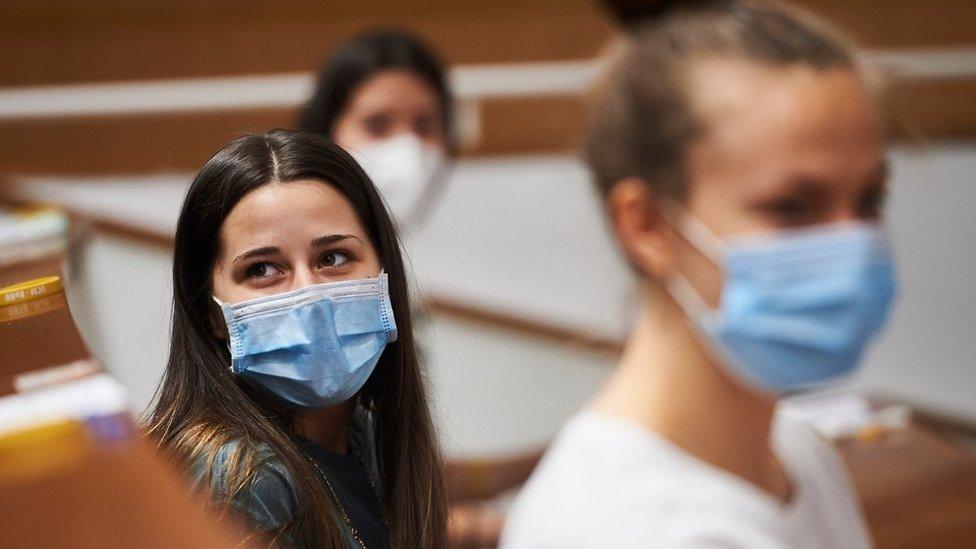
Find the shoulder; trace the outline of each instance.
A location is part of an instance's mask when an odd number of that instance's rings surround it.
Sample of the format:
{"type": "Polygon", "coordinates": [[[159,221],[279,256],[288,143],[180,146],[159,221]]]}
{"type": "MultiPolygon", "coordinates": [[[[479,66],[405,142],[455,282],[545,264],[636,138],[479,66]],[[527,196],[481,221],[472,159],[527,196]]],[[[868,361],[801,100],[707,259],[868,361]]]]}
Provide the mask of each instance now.
{"type": "Polygon", "coordinates": [[[756,507],[762,507],[748,490],[742,490],[738,483],[687,454],[669,442],[637,425],[584,413],[569,422],[514,505],[503,538],[506,548],[642,547],[761,548],[783,546],[764,528],[761,519],[750,522],[756,507]]]}
{"type": "Polygon", "coordinates": [[[634,490],[656,494],[668,492],[669,484],[663,481],[673,477],[674,471],[689,468],[684,453],[657,435],[642,427],[624,420],[605,417],[594,412],[584,411],[574,417],[566,424],[541,462],[529,485],[536,488],[566,486],[562,479],[576,476],[578,487],[589,492],[610,496],[622,489],[626,494],[634,490]]]}
{"type": "Polygon", "coordinates": [[[788,406],[781,406],[777,411],[774,421],[772,443],[778,456],[792,475],[802,477],[808,477],[815,475],[822,481],[832,480],[837,483],[841,483],[846,487],[849,483],[847,470],[835,445],[821,434],[806,421],[791,411],[788,406]]]}
{"type": "MultiPolygon", "coordinates": [[[[506,524],[501,545],[502,549],[587,549],[595,547],[613,547],[639,549],[780,549],[783,545],[764,531],[740,520],[741,518],[691,498],[678,497],[651,490],[643,493],[622,494],[616,499],[598,497],[593,501],[577,500],[549,500],[533,512],[521,513],[516,508],[506,524]]],[[[576,479],[566,479],[569,484],[576,479]]]]}
{"type": "Polygon", "coordinates": [[[672,492],[673,482],[667,482],[666,461],[653,434],[626,422],[604,418],[589,412],[582,412],[568,422],[517,499],[509,516],[503,540],[505,547],[576,547],[609,546],[630,547],[635,539],[645,539],[657,546],[667,534],[657,527],[663,524],[674,525],[683,516],[692,514],[687,503],[675,498],[672,492]]]}
{"type": "Polygon", "coordinates": [[[297,509],[297,501],[291,475],[282,462],[266,444],[260,444],[250,448],[243,445],[240,440],[231,440],[220,447],[212,456],[198,456],[191,465],[198,486],[206,485],[214,502],[227,503],[235,511],[261,529],[268,530],[279,528],[289,521],[297,509]],[[243,483],[236,481],[242,467],[254,467],[252,476],[243,483]]]}
{"type": "Polygon", "coordinates": [[[777,453],[794,482],[798,500],[797,507],[803,510],[806,526],[818,531],[810,536],[832,536],[832,541],[824,544],[848,547],[870,547],[869,535],[860,502],[847,468],[834,444],[823,436],[804,420],[792,413],[786,408],[778,412],[774,429],[773,443],[777,453]]]}

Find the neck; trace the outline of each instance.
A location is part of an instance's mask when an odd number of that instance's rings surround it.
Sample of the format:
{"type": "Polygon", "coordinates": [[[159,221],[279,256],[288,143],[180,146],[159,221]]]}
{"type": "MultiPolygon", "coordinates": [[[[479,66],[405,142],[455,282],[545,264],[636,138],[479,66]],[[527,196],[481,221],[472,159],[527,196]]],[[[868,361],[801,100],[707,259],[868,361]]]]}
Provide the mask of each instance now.
{"type": "Polygon", "coordinates": [[[319,409],[303,411],[297,414],[294,424],[295,432],[333,453],[343,455],[348,453],[348,446],[349,430],[356,404],[356,399],[352,398],[347,402],[319,409]]]}
{"type": "Polygon", "coordinates": [[[706,350],[680,308],[658,287],[646,289],[647,304],[629,340],[619,366],[608,383],[597,396],[591,407],[600,414],[633,422],[663,437],[690,454],[716,467],[741,477],[782,500],[787,499],[790,491],[789,480],[773,455],[769,439],[776,402],[775,398],[750,390],[731,378],[706,350]]]}

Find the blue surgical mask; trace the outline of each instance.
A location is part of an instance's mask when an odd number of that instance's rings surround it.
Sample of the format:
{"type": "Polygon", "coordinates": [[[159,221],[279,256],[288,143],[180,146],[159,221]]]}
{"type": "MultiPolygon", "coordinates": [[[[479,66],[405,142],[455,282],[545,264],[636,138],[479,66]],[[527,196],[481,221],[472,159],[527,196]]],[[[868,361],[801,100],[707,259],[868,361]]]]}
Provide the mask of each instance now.
{"type": "Polygon", "coordinates": [[[781,394],[824,388],[847,377],[856,369],[869,343],[886,323],[896,291],[894,265],[884,230],[876,224],[851,222],[722,241],[687,213],[676,227],[694,247],[722,268],[724,280],[719,309],[711,309],[684,278],[675,275],[667,283],[668,291],[685,311],[718,359],[735,377],[764,391],[781,394]]]}
{"type": "Polygon", "coordinates": [[[233,373],[261,386],[291,404],[305,408],[319,408],[343,402],[355,395],[366,383],[388,343],[396,340],[397,332],[389,295],[387,274],[382,273],[376,278],[336,282],[310,286],[297,290],[229,305],[219,302],[227,325],[233,373]]]}

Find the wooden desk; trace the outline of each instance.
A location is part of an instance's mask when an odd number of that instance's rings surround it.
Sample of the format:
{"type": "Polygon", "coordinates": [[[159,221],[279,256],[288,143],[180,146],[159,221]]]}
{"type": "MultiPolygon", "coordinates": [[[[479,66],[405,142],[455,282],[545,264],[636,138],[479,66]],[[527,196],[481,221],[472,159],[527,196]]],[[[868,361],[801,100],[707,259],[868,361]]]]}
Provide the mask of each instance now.
{"type": "Polygon", "coordinates": [[[55,290],[49,295],[0,307],[0,396],[14,392],[15,379],[18,375],[90,359],[91,355],[74,323],[66,298],[59,281],[50,284],[55,290]]]}
{"type": "Polygon", "coordinates": [[[7,471],[0,478],[0,529],[3,547],[10,549],[73,549],[127,548],[154,549],[193,547],[221,549],[248,547],[226,524],[218,524],[216,518],[205,510],[205,503],[189,493],[188,484],[141,440],[89,448],[79,457],[66,464],[57,464],[56,470],[18,478],[7,471]]]}
{"type": "MultiPolygon", "coordinates": [[[[177,547],[240,548],[239,538],[204,510],[205,503],[190,494],[189,483],[160,457],[141,436],[130,436],[131,424],[121,403],[116,411],[104,409],[111,404],[90,391],[85,394],[91,401],[77,407],[82,417],[71,415],[42,419],[29,415],[33,409],[8,394],[18,392],[16,380],[32,374],[38,385],[28,390],[33,398],[66,385],[57,375],[64,375],[62,366],[83,364],[91,357],[74,324],[59,280],[54,276],[0,291],[0,363],[0,401],[16,407],[27,421],[16,422],[0,435],[0,544],[6,549],[135,547],[146,549],[177,547]],[[85,407],[97,402],[103,412],[96,413],[85,407]],[[46,377],[54,366],[59,374],[46,377]]],[[[74,402],[60,393],[53,393],[60,402],[74,402]]]]}
{"type": "Polygon", "coordinates": [[[16,263],[0,264],[0,288],[24,281],[47,276],[62,276],[64,266],[66,259],[65,254],[54,254],[16,263]]]}
{"type": "Polygon", "coordinates": [[[873,440],[846,439],[837,443],[851,472],[854,483],[861,498],[872,535],[879,549],[931,549],[976,548],[976,454],[959,444],[951,443],[931,430],[916,424],[881,435],[873,440]]]}

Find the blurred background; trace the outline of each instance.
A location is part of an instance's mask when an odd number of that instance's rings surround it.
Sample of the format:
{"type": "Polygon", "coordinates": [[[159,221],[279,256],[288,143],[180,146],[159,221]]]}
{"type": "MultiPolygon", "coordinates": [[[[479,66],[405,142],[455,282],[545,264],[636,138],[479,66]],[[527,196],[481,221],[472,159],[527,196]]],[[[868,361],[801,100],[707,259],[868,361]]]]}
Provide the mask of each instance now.
{"type": "MultiPolygon", "coordinates": [[[[69,214],[74,229],[67,297],[91,350],[128,389],[139,411],[150,402],[166,359],[170,311],[171,238],[184,192],[193,173],[221,144],[240,133],[294,125],[297,109],[312,92],[314,72],[334,46],[366,29],[406,28],[428,42],[449,65],[456,101],[462,156],[426,227],[411,236],[410,259],[430,317],[423,334],[436,411],[447,452],[453,456],[501,454],[544,444],[598,386],[614,363],[633,311],[633,281],[610,241],[586,171],[574,155],[583,116],[583,95],[598,69],[596,58],[616,31],[597,3],[581,0],[458,2],[451,0],[362,1],[304,0],[161,0],[143,1],[2,0],[0,8],[0,206],[39,202],[57,205],[69,214]]],[[[895,121],[890,216],[903,291],[894,322],[851,387],[870,394],[888,396],[961,423],[976,422],[976,70],[976,4],[970,0],[807,0],[799,2],[844,26],[868,49],[868,60],[891,78],[888,105],[895,121]]]]}

